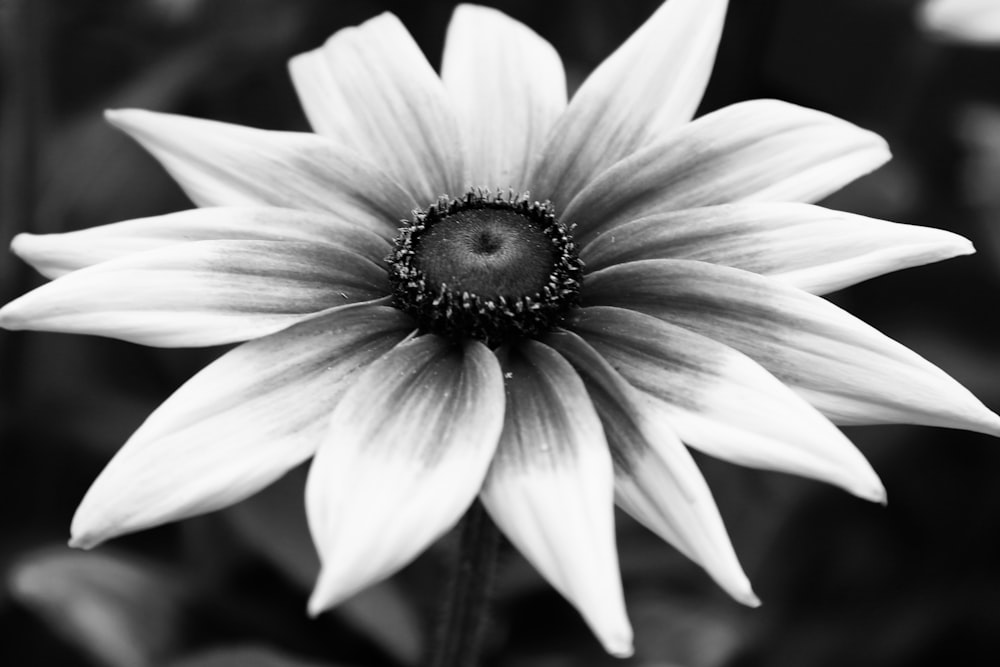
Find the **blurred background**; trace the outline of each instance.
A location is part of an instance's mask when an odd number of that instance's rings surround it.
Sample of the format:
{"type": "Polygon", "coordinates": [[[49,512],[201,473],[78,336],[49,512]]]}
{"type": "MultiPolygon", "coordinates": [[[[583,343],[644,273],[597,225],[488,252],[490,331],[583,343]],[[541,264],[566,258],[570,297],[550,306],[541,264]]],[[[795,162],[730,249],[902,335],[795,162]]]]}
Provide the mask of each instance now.
{"type": "MultiPolygon", "coordinates": [[[[317,567],[303,518],[301,470],[233,509],[119,539],[88,553],[65,547],[74,506],[111,455],[158,404],[221,350],[155,350],[92,337],[0,332],[0,664],[99,667],[408,667],[420,664],[452,559],[451,535],[401,573],[314,621],[307,618],[304,604],[317,567]]],[[[882,476],[889,493],[889,506],[871,505],[819,483],[741,468],[699,456],[742,560],[764,605],[751,611],[726,598],[702,571],[622,515],[618,540],[628,603],[636,634],[636,657],[624,662],[606,657],[574,611],[513,551],[506,552],[488,639],[489,667],[635,666],[651,667],[883,667],[999,664],[1000,641],[1000,441],[932,427],[847,428],[882,476]]],[[[896,154],[893,162],[830,198],[829,206],[890,220],[945,228],[973,239],[979,254],[880,278],[833,296],[833,300],[941,366],[998,411],[1000,395],[1000,45],[970,44],[920,28],[918,0],[732,0],[717,65],[700,113],[753,97],[775,97],[830,112],[883,134],[896,154]]],[[[436,65],[453,2],[348,0],[0,0],[0,245],[19,232],[58,232],[188,208],[190,203],[151,158],[101,119],[105,107],[143,107],[274,129],[307,129],[285,69],[289,56],[317,46],[334,31],[388,9],[398,14],[436,65]]],[[[572,89],[658,6],[660,0],[486,0],[536,29],[562,53],[572,89]]],[[[5,302],[43,282],[31,269],[7,254],[0,256],[0,301],[5,302]]]]}

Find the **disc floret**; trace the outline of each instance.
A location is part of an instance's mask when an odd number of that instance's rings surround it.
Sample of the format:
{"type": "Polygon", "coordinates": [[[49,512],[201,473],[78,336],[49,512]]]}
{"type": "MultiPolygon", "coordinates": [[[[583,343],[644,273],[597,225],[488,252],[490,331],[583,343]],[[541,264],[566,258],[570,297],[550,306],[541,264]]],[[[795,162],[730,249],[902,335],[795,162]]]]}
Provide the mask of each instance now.
{"type": "Polygon", "coordinates": [[[530,200],[527,194],[497,193],[476,188],[460,198],[441,197],[425,210],[417,210],[404,223],[394,243],[394,252],[387,258],[395,305],[415,318],[423,330],[455,339],[475,338],[494,346],[520,338],[539,336],[557,326],[578,302],[583,268],[570,231],[557,220],[552,205],[530,200]]]}

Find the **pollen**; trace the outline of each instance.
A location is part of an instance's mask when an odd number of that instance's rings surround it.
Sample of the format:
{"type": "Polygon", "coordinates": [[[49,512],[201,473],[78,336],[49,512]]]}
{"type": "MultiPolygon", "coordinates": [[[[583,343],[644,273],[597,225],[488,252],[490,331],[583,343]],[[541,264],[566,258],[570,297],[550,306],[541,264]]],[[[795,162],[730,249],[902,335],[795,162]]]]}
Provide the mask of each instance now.
{"type": "Polygon", "coordinates": [[[388,260],[395,306],[416,318],[422,329],[456,339],[475,338],[494,346],[516,339],[541,335],[557,326],[577,303],[583,268],[570,232],[558,221],[551,204],[531,201],[527,194],[499,193],[476,189],[459,198],[444,197],[404,222],[388,260]]]}

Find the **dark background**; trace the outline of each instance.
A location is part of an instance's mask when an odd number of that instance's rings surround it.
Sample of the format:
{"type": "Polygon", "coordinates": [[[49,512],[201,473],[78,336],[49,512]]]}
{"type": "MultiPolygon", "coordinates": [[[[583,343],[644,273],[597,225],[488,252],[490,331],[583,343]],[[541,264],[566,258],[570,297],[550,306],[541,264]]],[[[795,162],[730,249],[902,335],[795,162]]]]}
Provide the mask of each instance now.
{"type": "MultiPolygon", "coordinates": [[[[315,621],[305,617],[305,600],[316,566],[302,518],[301,473],[233,509],[119,539],[90,553],[64,547],[74,507],[103,465],[149,412],[220,350],[156,350],[90,337],[0,331],[0,665],[209,667],[302,665],[403,667],[417,664],[433,625],[453,544],[447,538],[398,576],[315,621]]],[[[621,561],[638,653],[627,663],[606,657],[574,612],[513,552],[505,557],[489,639],[489,666],[559,667],[622,664],[652,667],[882,667],[997,664],[1000,638],[1000,441],[945,429],[890,426],[847,429],[883,477],[891,501],[885,509],[813,482],[737,467],[700,457],[744,565],[765,605],[751,611],[726,598],[699,569],[622,516],[619,526],[621,561]]],[[[883,218],[950,229],[974,240],[980,254],[886,276],[833,296],[837,302],[946,369],[994,409],[1000,409],[1000,351],[996,313],[1000,282],[1000,50],[934,40],[916,26],[916,0],[732,0],[717,66],[700,113],[754,97],[775,97],[828,111],[881,133],[894,149],[893,162],[830,198],[829,206],[883,218]]],[[[153,160],[101,119],[103,108],[136,106],[276,129],[307,129],[284,67],[290,55],[318,46],[331,32],[388,9],[400,16],[433,62],[437,64],[452,3],[282,0],[0,0],[0,245],[20,231],[57,232],[182,209],[190,204],[153,160]]],[[[490,3],[530,25],[557,46],[573,87],[659,5],[658,0],[496,0],[490,3]]],[[[0,301],[7,301],[43,281],[12,255],[0,256],[0,301]]]]}

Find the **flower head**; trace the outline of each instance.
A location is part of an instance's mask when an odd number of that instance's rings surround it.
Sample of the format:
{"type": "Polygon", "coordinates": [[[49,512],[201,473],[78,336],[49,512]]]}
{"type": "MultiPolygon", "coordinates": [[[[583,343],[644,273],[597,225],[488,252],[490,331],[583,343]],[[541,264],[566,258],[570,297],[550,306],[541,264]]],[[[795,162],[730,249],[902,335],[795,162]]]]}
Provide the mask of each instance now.
{"type": "Polygon", "coordinates": [[[143,424],[98,477],[74,517],[72,543],[86,548],[117,535],[227,506],[245,498],[312,456],[306,495],[309,522],[323,565],[309,608],[317,613],[402,567],[456,523],[477,496],[506,536],[580,612],[609,651],[625,656],[632,649],[614,543],[615,503],[698,563],[737,600],[757,604],[712,498],[686,446],[742,464],[799,474],[839,485],[860,497],[882,502],[885,493],[873,469],[834,424],[908,422],[1000,433],[1000,420],[944,372],[817,295],[887,272],[972,252],[969,241],[948,232],[864,218],[809,204],[885,162],[889,152],[880,137],[828,115],[774,100],[753,100],[691,120],[710,73],[726,7],[725,0],[669,0],[586,80],[568,103],[561,61],[547,41],[494,9],[461,5],[452,18],[439,77],[397,19],[388,13],[337,33],[322,47],[293,59],[290,72],[316,134],[270,131],[139,110],[109,112],[108,118],[151,151],[201,208],[59,235],[17,237],[13,250],[53,280],[0,310],[3,326],[104,335],[150,345],[195,346],[242,342],[187,382],[143,424]]]}

